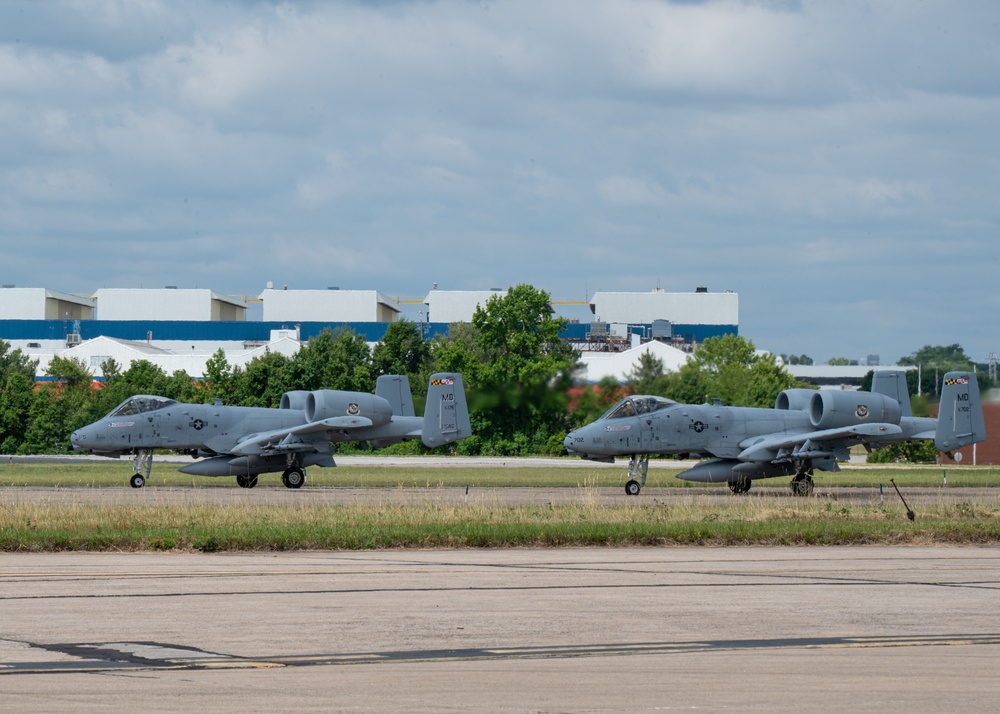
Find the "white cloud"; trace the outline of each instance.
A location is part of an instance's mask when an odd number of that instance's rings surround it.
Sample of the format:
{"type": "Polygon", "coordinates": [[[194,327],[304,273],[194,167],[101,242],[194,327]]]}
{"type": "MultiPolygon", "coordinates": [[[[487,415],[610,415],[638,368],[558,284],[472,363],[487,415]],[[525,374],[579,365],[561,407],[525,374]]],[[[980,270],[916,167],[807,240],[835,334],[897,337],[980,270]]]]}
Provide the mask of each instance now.
{"type": "Polygon", "coordinates": [[[600,181],[597,187],[598,193],[605,202],[612,206],[617,207],[658,206],[665,204],[669,199],[670,194],[654,180],[644,177],[612,176],[600,181]]]}
{"type": "Polygon", "coordinates": [[[995,33],[1000,7],[992,3],[710,0],[696,3],[643,0],[342,3],[72,2],[0,4],[0,236],[16,282],[86,292],[116,279],[159,285],[211,280],[221,292],[253,292],[269,279],[310,287],[349,283],[396,293],[418,293],[434,280],[470,288],[529,281],[558,295],[587,284],[609,290],[707,284],[741,290],[743,334],[780,335],[785,344],[758,344],[765,349],[801,353],[835,339],[871,343],[860,352],[906,353],[931,340],[915,301],[894,302],[913,285],[929,284],[942,272],[963,275],[962,307],[950,309],[973,355],[995,348],[980,307],[992,304],[991,277],[998,267],[996,126],[1000,120],[995,33]],[[852,307],[849,296],[863,293],[870,304],[891,306],[901,325],[888,347],[879,344],[889,332],[860,325],[845,337],[808,316],[852,307]],[[37,265],[32,252],[39,246],[75,265],[37,265]],[[877,274],[873,262],[897,266],[877,274]]]}

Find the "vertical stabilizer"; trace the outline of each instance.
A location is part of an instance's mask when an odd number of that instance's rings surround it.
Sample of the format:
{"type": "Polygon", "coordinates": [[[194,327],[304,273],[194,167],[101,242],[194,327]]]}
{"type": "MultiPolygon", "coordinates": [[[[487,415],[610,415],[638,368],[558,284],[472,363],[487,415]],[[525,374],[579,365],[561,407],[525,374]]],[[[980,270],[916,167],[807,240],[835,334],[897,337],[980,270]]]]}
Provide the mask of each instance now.
{"type": "Polygon", "coordinates": [[[937,430],[935,437],[935,444],[939,451],[945,452],[986,440],[985,425],[977,379],[975,374],[967,372],[949,372],[944,377],[944,384],[939,409],[937,430]]]}
{"type": "Polygon", "coordinates": [[[906,380],[906,372],[902,370],[880,370],[873,373],[871,392],[887,396],[899,402],[901,407],[901,417],[912,417],[912,410],[906,380]]]}
{"type": "Polygon", "coordinates": [[[375,395],[384,398],[392,408],[394,416],[412,417],[416,415],[413,404],[411,389],[406,375],[383,375],[377,378],[375,395]]]}
{"type": "Polygon", "coordinates": [[[429,447],[441,446],[471,436],[471,428],[468,409],[461,375],[456,373],[438,373],[431,376],[427,397],[422,430],[422,442],[429,447]]]}

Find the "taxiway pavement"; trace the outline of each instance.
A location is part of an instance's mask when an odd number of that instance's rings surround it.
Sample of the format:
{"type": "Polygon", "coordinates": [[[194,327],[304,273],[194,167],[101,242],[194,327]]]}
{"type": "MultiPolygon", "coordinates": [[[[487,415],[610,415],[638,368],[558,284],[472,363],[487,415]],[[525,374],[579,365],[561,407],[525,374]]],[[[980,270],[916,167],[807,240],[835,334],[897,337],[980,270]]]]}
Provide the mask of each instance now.
{"type": "Polygon", "coordinates": [[[700,711],[836,712],[995,711],[1000,698],[1000,612],[1000,547],[717,548],[678,547],[613,549],[535,549],[237,554],[3,554],[0,558],[0,698],[5,710],[22,712],[209,711],[509,711],[575,712],[700,711]]]}

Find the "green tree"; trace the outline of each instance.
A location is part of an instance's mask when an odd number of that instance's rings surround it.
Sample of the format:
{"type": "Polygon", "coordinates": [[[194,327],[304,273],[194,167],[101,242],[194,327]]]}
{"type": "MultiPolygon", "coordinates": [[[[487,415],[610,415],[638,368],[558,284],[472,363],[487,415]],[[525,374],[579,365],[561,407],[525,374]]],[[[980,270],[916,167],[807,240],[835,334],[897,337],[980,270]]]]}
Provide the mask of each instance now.
{"type": "Polygon", "coordinates": [[[340,328],[333,332],[327,328],[307,342],[291,361],[289,383],[296,389],[310,390],[329,389],[370,392],[374,390],[374,381],[371,354],[364,337],[347,328],[340,328]]]}
{"type": "Polygon", "coordinates": [[[0,396],[0,453],[10,454],[19,452],[25,439],[35,395],[34,388],[35,384],[34,375],[27,375],[21,370],[13,370],[6,376],[0,396]]]}
{"type": "Polygon", "coordinates": [[[53,442],[69,445],[67,435],[74,430],[91,422],[100,415],[95,408],[99,401],[92,396],[93,375],[81,360],[56,356],[50,362],[45,373],[55,381],[54,394],[47,393],[47,397],[57,403],[62,413],[56,422],[65,433],[54,434],[50,435],[53,442]]]}
{"type": "Polygon", "coordinates": [[[270,407],[275,408],[279,406],[281,395],[289,390],[290,360],[282,354],[268,352],[264,355],[253,359],[237,376],[234,393],[235,403],[244,406],[270,407]]]}
{"type": "Polygon", "coordinates": [[[378,342],[372,350],[371,361],[375,376],[394,374],[408,375],[414,395],[422,398],[426,394],[431,356],[430,343],[424,340],[417,325],[405,319],[390,324],[382,340],[378,342]]]}
{"type": "Polygon", "coordinates": [[[649,352],[645,352],[640,355],[638,364],[625,376],[625,381],[635,394],[662,395],[669,389],[670,380],[667,376],[663,361],[649,352]]]}
{"type": "Polygon", "coordinates": [[[974,371],[974,365],[961,346],[957,344],[943,346],[933,346],[927,345],[909,355],[898,360],[899,365],[919,366],[920,370],[919,392],[936,395],[940,394],[940,381],[947,371],[974,371]]]}
{"type": "Polygon", "coordinates": [[[122,368],[114,358],[109,357],[101,363],[101,371],[103,375],[105,383],[109,383],[120,377],[122,372],[122,368]]]}
{"type": "Polygon", "coordinates": [[[850,359],[846,357],[834,357],[827,360],[827,365],[832,366],[846,366],[850,365],[850,359]]]}
{"type": "Polygon", "coordinates": [[[217,399],[226,404],[234,404],[237,390],[238,371],[230,365],[223,349],[219,348],[206,362],[203,389],[204,403],[210,403],[217,399]]]}
{"type": "Polygon", "coordinates": [[[689,361],[676,373],[670,375],[670,385],[666,395],[682,403],[701,403],[713,399],[720,399],[726,404],[737,406],[772,407],[779,391],[796,386],[794,378],[768,353],[756,354],[753,343],[737,335],[726,335],[704,340],[689,361]]]}
{"type": "Polygon", "coordinates": [[[875,449],[868,455],[867,463],[936,463],[938,452],[932,440],[919,440],[898,443],[885,447],[875,449]]]}
{"type": "Polygon", "coordinates": [[[19,450],[24,442],[30,419],[30,412],[36,397],[34,390],[37,361],[30,359],[18,349],[12,350],[9,343],[0,338],[0,387],[4,390],[0,394],[0,450],[4,453],[13,453],[19,450]]]}
{"type": "Polygon", "coordinates": [[[11,350],[10,344],[0,338],[0,383],[5,383],[8,376],[13,373],[18,373],[34,380],[38,364],[37,360],[32,360],[19,349],[15,349],[11,350]]]}
{"type": "Polygon", "coordinates": [[[475,311],[472,322],[473,331],[462,331],[435,344],[434,359],[441,370],[462,372],[468,389],[474,437],[458,443],[458,448],[466,452],[508,455],[558,451],[569,425],[567,396],[578,361],[575,349],[558,338],[566,320],[555,317],[548,294],[523,283],[509,289],[505,295],[496,294],[475,311]]]}
{"type": "Polygon", "coordinates": [[[94,379],[90,371],[81,360],[74,358],[66,358],[54,356],[46,369],[46,375],[67,387],[73,389],[83,387],[89,388],[94,379]]]}
{"type": "Polygon", "coordinates": [[[58,385],[49,383],[40,386],[30,408],[23,442],[18,449],[18,453],[37,454],[46,454],[61,453],[68,450],[67,437],[71,432],[66,423],[64,405],[60,404],[58,385]]]}

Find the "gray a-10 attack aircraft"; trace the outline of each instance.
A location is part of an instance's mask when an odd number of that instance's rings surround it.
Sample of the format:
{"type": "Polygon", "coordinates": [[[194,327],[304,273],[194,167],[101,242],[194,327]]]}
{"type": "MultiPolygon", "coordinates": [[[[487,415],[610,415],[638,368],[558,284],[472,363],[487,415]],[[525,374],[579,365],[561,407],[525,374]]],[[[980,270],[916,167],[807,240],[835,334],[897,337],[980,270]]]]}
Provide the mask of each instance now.
{"type": "Polygon", "coordinates": [[[650,453],[714,457],[676,475],[681,479],[700,482],[726,482],[734,493],[747,493],[753,479],[792,475],[791,488],[796,495],[808,495],[813,491],[813,470],[838,471],[837,461],[848,459],[850,446],[860,443],[869,449],[910,440],[933,439],[937,448],[945,453],[986,439],[985,427],[977,380],[971,372],[949,372],[945,376],[938,418],[913,418],[903,370],[875,371],[871,392],[834,390],[788,389],[778,395],[774,409],[723,406],[719,403],[687,406],[658,396],[632,396],[622,399],[599,419],[570,433],[563,442],[568,452],[591,460],[613,462],[615,456],[630,456],[626,493],[636,496],[645,483],[650,453]]]}
{"type": "Polygon", "coordinates": [[[72,448],[114,458],[129,453],[134,474],[129,481],[133,488],[141,488],[150,474],[154,449],[178,450],[203,459],[179,469],[182,473],[207,476],[235,476],[239,487],[254,488],[261,473],[282,471],[282,481],[287,488],[300,488],[305,481],[306,466],[334,467],[333,443],[366,441],[376,448],[419,437],[428,448],[450,443],[471,435],[469,416],[461,374],[439,373],[431,376],[424,416],[416,418],[408,378],[402,374],[378,377],[375,394],[332,390],[292,391],[282,395],[279,408],[223,406],[219,400],[214,404],[188,404],[157,396],[138,395],[128,399],[101,419],[72,433],[72,448]]]}

